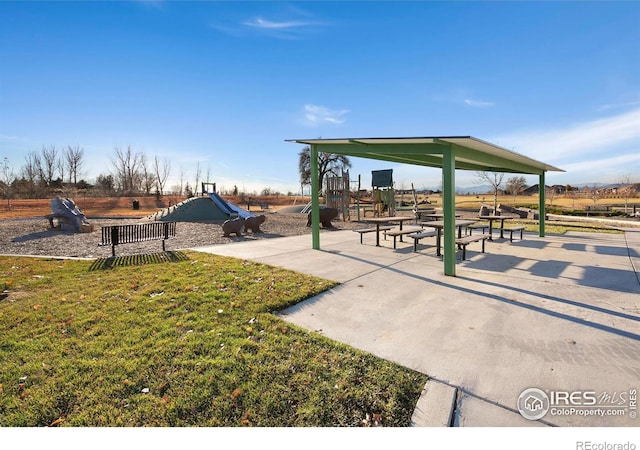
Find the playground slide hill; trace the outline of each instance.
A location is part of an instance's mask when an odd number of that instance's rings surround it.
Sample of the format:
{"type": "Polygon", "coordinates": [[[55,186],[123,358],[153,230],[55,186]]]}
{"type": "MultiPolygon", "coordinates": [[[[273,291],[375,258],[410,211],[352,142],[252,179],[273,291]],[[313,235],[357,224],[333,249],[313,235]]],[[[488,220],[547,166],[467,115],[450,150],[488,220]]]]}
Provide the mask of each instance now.
{"type": "Polygon", "coordinates": [[[252,216],[252,214],[226,201],[217,195],[211,193],[207,196],[199,197],[191,197],[177,204],[161,210],[147,216],[147,220],[158,221],[167,221],[190,222],[214,220],[227,220],[236,217],[246,218],[252,216]]]}
{"type": "Polygon", "coordinates": [[[209,195],[213,202],[225,213],[231,215],[236,214],[240,217],[245,218],[254,216],[253,214],[225,200],[216,193],[214,192],[210,192],[209,195]]]}

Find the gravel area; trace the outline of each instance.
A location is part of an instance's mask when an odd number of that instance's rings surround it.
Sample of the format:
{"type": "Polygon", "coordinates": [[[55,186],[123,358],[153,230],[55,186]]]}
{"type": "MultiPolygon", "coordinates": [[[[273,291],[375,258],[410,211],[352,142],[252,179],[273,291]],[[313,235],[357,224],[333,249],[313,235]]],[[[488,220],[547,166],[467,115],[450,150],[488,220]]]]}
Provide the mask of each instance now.
{"type": "MultiPolygon", "coordinates": [[[[31,219],[0,220],[0,254],[19,255],[34,255],[97,258],[111,257],[111,246],[98,246],[101,240],[101,226],[142,222],[137,219],[87,219],[95,227],[92,233],[79,233],[50,229],[48,220],[44,218],[35,218],[31,219]]],[[[266,213],[267,219],[261,226],[262,233],[255,234],[249,233],[241,237],[224,237],[222,231],[222,221],[198,222],[177,222],[177,236],[166,241],[166,250],[177,250],[217,244],[224,244],[248,240],[267,239],[311,233],[311,228],[306,226],[306,215],[295,213],[266,213]]],[[[161,241],[149,241],[141,243],[118,245],[116,249],[116,256],[161,252],[161,241]]],[[[332,221],[336,229],[351,229],[364,226],[356,222],[332,221]]],[[[321,232],[331,232],[331,230],[321,230],[321,232]]]]}

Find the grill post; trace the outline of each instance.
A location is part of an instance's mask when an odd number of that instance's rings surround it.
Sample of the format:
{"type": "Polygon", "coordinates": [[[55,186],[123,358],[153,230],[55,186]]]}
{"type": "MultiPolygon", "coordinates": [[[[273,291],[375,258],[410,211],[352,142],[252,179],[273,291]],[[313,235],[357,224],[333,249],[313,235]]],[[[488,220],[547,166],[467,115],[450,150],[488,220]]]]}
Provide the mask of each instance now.
{"type": "Polygon", "coordinates": [[[163,252],[166,251],[165,248],[165,242],[167,238],[168,240],[169,234],[169,225],[171,225],[167,222],[164,222],[163,225],[163,231],[162,248],[163,252]]]}
{"type": "Polygon", "coordinates": [[[112,252],[112,256],[115,257],[115,246],[119,244],[119,233],[118,226],[112,226],[111,229],[111,236],[112,252]]]}

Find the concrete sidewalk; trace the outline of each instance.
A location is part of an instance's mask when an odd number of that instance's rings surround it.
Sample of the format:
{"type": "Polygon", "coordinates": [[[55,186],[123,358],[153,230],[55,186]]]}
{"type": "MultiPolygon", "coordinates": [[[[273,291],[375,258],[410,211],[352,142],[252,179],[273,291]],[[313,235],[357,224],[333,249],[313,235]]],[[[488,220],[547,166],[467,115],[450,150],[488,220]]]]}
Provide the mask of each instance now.
{"type": "Polygon", "coordinates": [[[281,312],[282,319],[429,375],[429,379],[413,418],[415,425],[458,426],[640,426],[640,418],[634,418],[636,411],[630,409],[630,392],[640,389],[640,230],[631,228],[626,234],[571,233],[541,238],[526,232],[523,240],[496,239],[486,244],[486,254],[479,253],[480,242],[467,247],[467,260],[458,262],[456,277],[444,276],[442,261],[427,238],[415,254],[410,243],[399,243],[395,251],[390,241],[382,241],[382,247],[375,247],[372,235],[361,246],[358,235],[350,231],[321,231],[321,251],[311,250],[311,235],[250,241],[195,249],[201,251],[247,259],[339,281],[342,285],[281,312]],[[525,389],[536,387],[547,393],[589,391],[584,397],[574,393],[572,410],[556,408],[565,404],[558,400],[541,420],[529,421],[518,413],[518,398],[525,389]],[[598,408],[586,408],[576,403],[591,403],[595,394],[598,408]],[[611,415],[622,410],[623,416],[611,415]]]}

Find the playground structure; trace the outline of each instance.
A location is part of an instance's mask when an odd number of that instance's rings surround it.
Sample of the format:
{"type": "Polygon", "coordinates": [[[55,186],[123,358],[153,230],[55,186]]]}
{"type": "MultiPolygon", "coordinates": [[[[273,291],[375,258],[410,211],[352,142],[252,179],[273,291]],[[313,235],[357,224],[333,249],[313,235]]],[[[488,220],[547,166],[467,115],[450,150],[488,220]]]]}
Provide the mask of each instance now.
{"type": "MultiPolygon", "coordinates": [[[[340,197],[342,201],[339,206],[348,211],[353,209],[357,212],[356,218],[359,222],[361,215],[366,216],[367,212],[371,211],[374,217],[380,217],[387,213],[391,216],[395,215],[396,211],[396,203],[392,169],[384,170],[372,171],[372,188],[370,192],[361,190],[361,177],[359,174],[357,182],[349,182],[348,178],[342,180],[341,186],[344,190],[338,195],[339,190],[334,190],[332,194],[334,198],[340,197]],[[357,187],[354,192],[349,190],[350,185],[357,183],[357,187]],[[352,203],[355,199],[355,205],[352,203]]],[[[350,218],[349,212],[344,217],[350,218]]],[[[334,205],[338,210],[338,205],[334,205]]]]}
{"type": "MultiPolygon", "coordinates": [[[[350,180],[349,171],[343,171],[341,176],[328,177],[326,181],[326,204],[320,207],[335,208],[338,212],[338,218],[344,221],[351,220],[359,220],[369,212],[375,217],[394,216],[399,208],[408,207],[404,199],[404,194],[409,193],[412,200],[410,210],[418,217],[424,213],[431,213],[436,210],[431,207],[425,207],[423,203],[431,203],[425,200],[419,203],[416,192],[412,183],[410,191],[402,191],[402,197],[398,200],[397,195],[400,191],[395,190],[392,169],[372,171],[371,191],[361,189],[361,178],[359,174],[357,181],[350,180]]],[[[311,202],[301,212],[306,213],[310,210],[311,202]]]]}
{"type": "Polygon", "coordinates": [[[349,172],[348,170],[346,171],[342,171],[342,175],[338,177],[328,177],[326,181],[326,189],[327,193],[326,200],[326,206],[329,208],[335,208],[341,216],[343,221],[350,220],[350,208],[351,198],[349,172]]]}
{"type": "Polygon", "coordinates": [[[392,168],[387,170],[382,170],[372,171],[372,189],[374,212],[374,217],[381,217],[386,211],[390,217],[391,216],[395,215],[395,199],[393,181],[393,172],[392,168]]]}
{"type": "MultiPolygon", "coordinates": [[[[372,171],[371,191],[361,189],[361,176],[355,181],[351,181],[349,171],[342,171],[341,175],[326,178],[325,203],[319,207],[335,210],[339,213],[333,218],[344,221],[359,220],[369,212],[375,217],[381,217],[385,215],[393,216],[397,213],[396,196],[393,179],[393,169],[372,171]]],[[[169,221],[186,222],[216,220],[225,221],[240,218],[244,220],[255,217],[254,213],[224,199],[216,191],[216,183],[201,182],[202,191],[199,195],[187,199],[179,203],[147,216],[147,220],[158,221],[169,221]]],[[[294,212],[309,214],[311,203],[294,212]]],[[[412,185],[414,213],[418,207],[416,195],[412,185]]]]}
{"type": "Polygon", "coordinates": [[[247,219],[255,216],[254,214],[232,203],[228,202],[215,192],[215,183],[206,183],[202,182],[202,196],[191,197],[177,204],[161,210],[147,217],[148,220],[159,221],[193,222],[211,220],[227,220],[236,218],[247,219]],[[212,186],[213,190],[207,192],[206,186],[212,186]]]}
{"type": "Polygon", "coordinates": [[[49,221],[51,228],[56,228],[53,221],[57,219],[58,225],[57,227],[64,231],[87,232],[93,231],[93,225],[91,225],[72,199],[57,196],[51,200],[52,213],[45,216],[49,221]]]}

